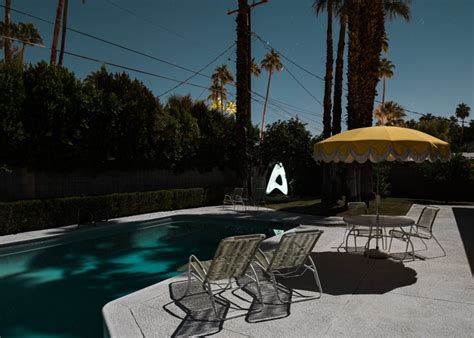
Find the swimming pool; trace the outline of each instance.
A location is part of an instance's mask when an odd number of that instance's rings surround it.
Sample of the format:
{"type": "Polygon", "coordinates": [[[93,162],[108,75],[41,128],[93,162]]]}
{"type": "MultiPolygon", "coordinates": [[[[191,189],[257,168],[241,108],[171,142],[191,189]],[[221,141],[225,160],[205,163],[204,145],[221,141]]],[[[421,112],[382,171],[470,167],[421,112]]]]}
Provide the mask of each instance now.
{"type": "Polygon", "coordinates": [[[180,216],[171,218],[123,224],[106,229],[102,228],[94,231],[80,230],[57,239],[5,248],[0,248],[0,337],[101,337],[103,330],[101,310],[104,305],[112,300],[179,274],[177,268],[187,263],[188,257],[192,253],[203,259],[211,259],[218,243],[222,238],[234,235],[256,233],[264,233],[268,238],[275,234],[274,229],[287,230],[295,225],[287,225],[196,216],[180,216]]]}

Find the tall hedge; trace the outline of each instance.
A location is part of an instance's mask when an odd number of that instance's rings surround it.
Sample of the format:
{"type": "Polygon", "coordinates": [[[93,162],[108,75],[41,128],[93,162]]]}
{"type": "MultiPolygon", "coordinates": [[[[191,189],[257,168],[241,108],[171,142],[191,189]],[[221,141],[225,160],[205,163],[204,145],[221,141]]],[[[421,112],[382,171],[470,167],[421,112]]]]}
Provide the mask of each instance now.
{"type": "Polygon", "coordinates": [[[81,80],[66,68],[41,62],[23,67],[0,64],[0,140],[1,144],[0,165],[23,166],[36,170],[69,170],[77,168],[100,169],[121,169],[154,168],[181,170],[193,169],[204,170],[215,167],[232,168],[236,165],[233,156],[233,132],[234,118],[208,108],[203,101],[193,101],[190,96],[172,96],[164,104],[141,82],[124,73],[109,73],[104,67],[81,80]]]}
{"type": "Polygon", "coordinates": [[[28,231],[44,229],[85,222],[92,222],[133,215],[176,209],[199,207],[205,204],[205,193],[203,188],[194,188],[192,189],[183,189],[111,194],[99,196],[73,197],[39,200],[30,200],[7,203],[0,203],[0,235],[4,235],[28,231]]]}

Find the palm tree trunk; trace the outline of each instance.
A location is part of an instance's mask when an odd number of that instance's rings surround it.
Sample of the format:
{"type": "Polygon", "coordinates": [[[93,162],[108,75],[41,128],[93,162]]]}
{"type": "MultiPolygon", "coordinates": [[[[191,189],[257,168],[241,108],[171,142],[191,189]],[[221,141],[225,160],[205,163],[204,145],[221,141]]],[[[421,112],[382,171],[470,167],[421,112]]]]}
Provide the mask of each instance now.
{"type": "Polygon", "coordinates": [[[327,24],[327,46],[326,63],[325,86],[324,102],[323,125],[323,134],[324,138],[331,136],[331,110],[332,106],[331,99],[332,76],[333,60],[333,54],[332,31],[332,16],[333,2],[332,0],[328,0],[327,5],[327,11],[328,15],[327,24]]]}
{"type": "Polygon", "coordinates": [[[459,142],[461,146],[462,144],[463,137],[464,127],[464,117],[461,121],[461,130],[460,140],[459,142]]]}
{"type": "MultiPolygon", "coordinates": [[[[10,23],[11,25],[10,14],[11,0],[5,0],[5,31],[4,33],[6,37],[10,37],[10,23]]],[[[11,40],[5,37],[4,42],[4,47],[5,63],[9,63],[11,61],[12,57],[11,44],[11,40]]]]}
{"type": "MultiPolygon", "coordinates": [[[[347,104],[348,124],[348,129],[371,126],[372,124],[373,109],[379,75],[380,57],[383,37],[385,29],[384,24],[384,9],[382,0],[347,0],[348,8],[349,46],[348,79],[348,100],[347,104]]],[[[361,193],[362,200],[368,199],[373,190],[372,179],[372,170],[369,162],[364,165],[363,174],[361,180],[361,193]]],[[[353,195],[351,184],[348,184],[347,188],[349,192],[349,196],[353,195]]]]}
{"type": "Polygon", "coordinates": [[[23,64],[24,60],[24,52],[26,48],[26,44],[24,43],[23,42],[20,52],[20,64],[23,64]]]}
{"type": "Polygon", "coordinates": [[[65,45],[67,29],[68,11],[68,0],[64,0],[64,7],[63,14],[62,27],[61,46],[60,51],[58,65],[62,65],[63,61],[65,45]]]}
{"type": "Polygon", "coordinates": [[[384,106],[385,100],[385,77],[383,77],[382,80],[382,106],[384,106]]]}
{"type": "Polygon", "coordinates": [[[346,30],[347,16],[343,13],[340,18],[340,26],[336,64],[335,77],[333,107],[332,135],[338,134],[341,130],[342,110],[342,98],[343,76],[343,64],[345,41],[346,30]]]}
{"type": "Polygon", "coordinates": [[[251,120],[249,102],[250,104],[249,79],[248,73],[250,69],[248,52],[250,51],[249,43],[250,39],[249,37],[250,33],[246,13],[248,9],[248,4],[247,0],[239,0],[239,11],[236,20],[237,25],[236,64],[236,81],[237,85],[236,92],[236,104],[237,108],[236,115],[236,125],[235,129],[236,139],[236,155],[237,185],[243,187],[247,185],[249,173],[248,131],[251,126],[251,120]]]}
{"type": "Polygon", "coordinates": [[[270,70],[267,84],[266,99],[265,97],[264,108],[262,118],[261,134],[260,135],[261,142],[263,142],[264,134],[264,129],[266,114],[267,100],[268,102],[270,84],[272,75],[272,70],[271,72],[270,70]]]}
{"type": "Polygon", "coordinates": [[[223,95],[224,90],[224,86],[222,81],[221,80],[220,89],[220,105],[221,113],[225,112],[224,111],[224,104],[223,100],[225,99],[223,99],[224,93],[223,95]]]}
{"type": "Polygon", "coordinates": [[[55,24],[53,34],[53,39],[51,53],[50,64],[52,65],[56,64],[56,58],[58,39],[59,35],[59,31],[61,20],[62,13],[64,2],[64,0],[58,0],[58,4],[56,14],[55,24]]]}

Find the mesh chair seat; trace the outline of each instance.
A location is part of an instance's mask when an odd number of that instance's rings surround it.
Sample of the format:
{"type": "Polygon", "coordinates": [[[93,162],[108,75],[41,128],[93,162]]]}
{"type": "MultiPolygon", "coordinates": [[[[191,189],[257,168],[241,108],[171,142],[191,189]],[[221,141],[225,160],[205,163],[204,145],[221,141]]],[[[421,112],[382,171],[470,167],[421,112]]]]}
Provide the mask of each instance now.
{"type": "Polygon", "coordinates": [[[395,238],[400,239],[401,239],[409,235],[411,237],[415,237],[423,239],[431,239],[432,235],[428,232],[421,229],[419,229],[415,232],[409,233],[399,230],[395,229],[389,232],[389,234],[395,238]]]}

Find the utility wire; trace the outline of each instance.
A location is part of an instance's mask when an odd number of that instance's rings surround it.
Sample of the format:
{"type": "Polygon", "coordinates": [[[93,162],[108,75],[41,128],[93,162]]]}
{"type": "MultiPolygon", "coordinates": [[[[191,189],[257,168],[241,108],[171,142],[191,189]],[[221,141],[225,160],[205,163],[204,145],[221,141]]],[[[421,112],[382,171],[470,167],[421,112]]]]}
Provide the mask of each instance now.
{"type": "MultiPolygon", "coordinates": [[[[181,84],[183,81],[169,77],[139,69],[110,62],[78,54],[66,51],[64,51],[64,54],[91,61],[98,63],[107,65],[127,70],[142,74],[148,75],[154,77],[176,82],[181,84]]],[[[193,87],[209,89],[207,87],[200,85],[192,83],[187,82],[186,84],[193,87]]]]}
{"type": "Polygon", "coordinates": [[[301,87],[318,103],[322,106],[323,106],[322,102],[313,95],[298,79],[291,73],[287,67],[285,67],[285,72],[286,70],[289,74],[300,86],[301,87]]]}
{"type": "MultiPolygon", "coordinates": [[[[101,64],[103,64],[130,71],[154,77],[171,81],[177,82],[180,84],[184,84],[183,81],[147,71],[127,66],[122,65],[112,62],[106,61],[91,57],[67,51],[64,51],[64,54],[72,56],[77,58],[95,62],[101,64]]],[[[204,89],[203,90],[200,95],[201,97],[205,90],[210,90],[208,87],[192,83],[186,82],[186,84],[195,87],[204,89]]],[[[282,107],[275,104],[270,104],[281,110],[291,117],[299,116],[292,114],[282,107]]],[[[15,38],[13,38],[1,35],[0,37],[5,38],[24,43],[27,43],[27,41],[15,38]]],[[[44,45],[37,44],[33,45],[49,50],[53,49],[44,45]]],[[[262,101],[252,96],[251,95],[251,99],[263,105],[262,101]]],[[[276,108],[269,107],[274,111],[281,116],[281,114],[276,108]]],[[[320,131],[320,129],[312,125],[308,124],[310,126],[314,129],[320,131]]],[[[230,94],[235,97],[235,94],[231,93],[230,94]]],[[[318,123],[318,121],[311,120],[314,122],[318,123]]],[[[310,120],[309,117],[305,119],[310,120]]]]}
{"type": "MultiPolygon", "coordinates": [[[[310,92],[296,77],[288,68],[289,67],[284,67],[285,71],[296,81],[298,85],[310,95],[316,102],[322,106],[323,106],[323,103],[310,92]]],[[[295,65],[297,65],[284,56],[279,52],[275,50],[276,54],[277,53],[288,61],[295,65]]],[[[264,47],[268,50],[270,50],[274,48],[270,46],[269,43],[264,43],[264,47]]],[[[256,35],[258,39],[262,42],[263,42],[263,38],[262,40],[258,35],[256,35]]]]}
{"type": "MultiPolygon", "coordinates": [[[[70,27],[65,28],[70,31],[78,34],[104,43],[133,53],[139,55],[143,56],[156,61],[172,66],[176,68],[190,72],[195,74],[195,71],[191,69],[177,64],[154,56],[131,48],[125,46],[105,39],[88,33],[86,33],[70,27]]],[[[12,8],[10,10],[19,14],[24,15],[51,25],[55,25],[55,23],[51,21],[16,9],[12,8]]],[[[204,74],[199,73],[197,74],[205,77],[210,78],[212,77],[204,74]]],[[[5,8],[5,6],[0,4],[0,7],[5,8]]]]}
{"type": "MultiPolygon", "coordinates": [[[[320,80],[324,82],[325,81],[323,77],[317,74],[298,64],[292,60],[287,57],[279,51],[274,48],[269,42],[260,37],[257,33],[253,32],[252,31],[252,35],[256,37],[265,47],[266,48],[272,48],[276,52],[283,58],[305,72],[320,80]]],[[[427,116],[427,114],[416,111],[410,109],[404,108],[406,112],[422,116],[427,116]]],[[[378,100],[374,101],[381,104],[382,102],[378,100]]],[[[347,93],[347,88],[343,88],[347,93]]]]}
{"type": "Polygon", "coordinates": [[[197,42],[192,40],[185,36],[162,25],[160,25],[146,18],[139,15],[135,12],[118,4],[113,1],[109,0],[105,0],[106,2],[115,7],[131,15],[135,18],[139,19],[145,22],[150,25],[165,31],[178,37],[182,39],[190,42],[197,43],[197,42]]]}
{"type": "Polygon", "coordinates": [[[260,37],[257,33],[253,32],[251,34],[257,38],[266,48],[270,48],[272,49],[283,58],[298,68],[311,75],[323,81],[324,81],[324,78],[305,68],[295,62],[287,57],[279,51],[272,46],[269,42],[260,37]]]}
{"type": "MultiPolygon", "coordinates": [[[[167,80],[177,82],[181,84],[183,81],[169,77],[154,73],[139,69],[114,63],[83,55],[67,51],[64,51],[64,54],[91,61],[101,64],[103,64],[123,69],[150,76],[167,80]]],[[[13,38],[7,37],[2,35],[1,37],[17,41],[24,43],[28,43],[29,42],[24,40],[13,38]]],[[[187,84],[194,87],[208,89],[208,87],[188,82],[187,84]]],[[[49,50],[53,49],[45,46],[45,45],[33,44],[36,46],[49,50]]]]}
{"type": "Polygon", "coordinates": [[[216,61],[236,45],[235,44],[234,42],[232,45],[227,48],[204,66],[202,67],[180,83],[162,93],[163,94],[158,95],[159,98],[165,95],[179,87],[185,84],[191,79],[195,77],[196,75],[201,74],[201,72],[209,66],[216,61]]]}

